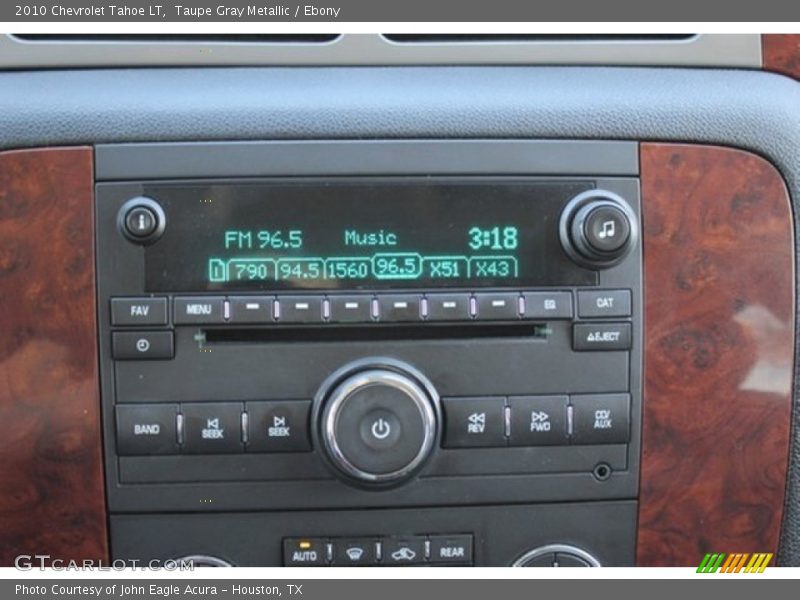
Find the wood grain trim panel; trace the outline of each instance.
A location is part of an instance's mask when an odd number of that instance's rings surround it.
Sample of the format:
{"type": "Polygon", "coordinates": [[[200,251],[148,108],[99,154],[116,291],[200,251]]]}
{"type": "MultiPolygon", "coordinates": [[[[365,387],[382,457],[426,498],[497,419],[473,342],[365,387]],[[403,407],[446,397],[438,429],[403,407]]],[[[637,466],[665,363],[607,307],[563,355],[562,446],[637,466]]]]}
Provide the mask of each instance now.
{"type": "Polygon", "coordinates": [[[764,70],[780,73],[800,80],[800,34],[763,34],[762,39],[762,66],[764,70]]]}
{"type": "Polygon", "coordinates": [[[789,447],[794,351],[794,242],[790,198],[781,176],[771,164],[751,153],[727,148],[647,143],[641,146],[645,299],[645,369],[642,452],[637,564],[652,566],[697,566],[705,552],[775,552],[778,545],[784,502],[789,447]]]}
{"type": "Polygon", "coordinates": [[[0,152],[0,313],[3,327],[0,336],[0,545],[0,566],[10,566],[19,554],[46,554],[62,560],[108,559],[107,520],[103,475],[96,328],[93,217],[93,157],[91,148],[66,148],[0,152]]]}

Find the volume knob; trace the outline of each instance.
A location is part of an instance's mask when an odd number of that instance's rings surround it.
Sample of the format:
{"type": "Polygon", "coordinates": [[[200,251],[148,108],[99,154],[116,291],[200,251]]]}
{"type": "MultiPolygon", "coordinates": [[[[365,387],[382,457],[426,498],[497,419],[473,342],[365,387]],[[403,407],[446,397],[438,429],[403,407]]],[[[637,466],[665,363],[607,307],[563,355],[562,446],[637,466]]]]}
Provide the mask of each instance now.
{"type": "Polygon", "coordinates": [[[438,397],[429,382],[407,365],[371,363],[349,368],[330,385],[324,385],[318,397],[318,432],[329,463],[345,481],[368,486],[381,486],[396,485],[410,478],[419,470],[434,448],[438,432],[438,397]]]}
{"type": "Polygon", "coordinates": [[[576,262],[592,268],[607,268],[618,264],[632,249],[638,237],[638,228],[634,212],[624,200],[614,193],[601,190],[591,190],[573,198],[562,213],[560,231],[562,244],[567,252],[576,262]]]}

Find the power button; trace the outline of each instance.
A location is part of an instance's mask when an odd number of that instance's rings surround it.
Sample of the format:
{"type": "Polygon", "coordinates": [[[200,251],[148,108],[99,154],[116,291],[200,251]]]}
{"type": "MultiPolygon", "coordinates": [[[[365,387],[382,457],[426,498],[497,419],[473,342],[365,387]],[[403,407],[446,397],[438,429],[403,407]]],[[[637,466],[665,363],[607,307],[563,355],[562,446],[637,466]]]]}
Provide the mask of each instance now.
{"type": "Polygon", "coordinates": [[[367,414],[360,424],[359,431],[363,441],[368,447],[377,450],[387,449],[396,444],[401,437],[401,424],[397,416],[392,412],[385,410],[376,410],[367,414]]]}

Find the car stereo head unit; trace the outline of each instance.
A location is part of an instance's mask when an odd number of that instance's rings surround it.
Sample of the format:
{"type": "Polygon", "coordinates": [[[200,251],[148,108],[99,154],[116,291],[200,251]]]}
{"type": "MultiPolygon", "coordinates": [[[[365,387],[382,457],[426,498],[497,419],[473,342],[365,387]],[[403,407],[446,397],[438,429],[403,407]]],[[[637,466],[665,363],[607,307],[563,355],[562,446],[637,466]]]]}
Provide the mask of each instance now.
{"type": "MultiPolygon", "coordinates": [[[[357,159],[345,173],[309,169],[303,174],[212,170],[206,178],[176,167],[170,176],[97,183],[98,277],[101,357],[110,510],[114,513],[169,513],[455,506],[636,499],[641,405],[641,277],[640,212],[635,163],[617,173],[593,172],[591,157],[545,172],[530,167],[511,173],[475,164],[403,173],[387,153],[382,164],[372,154],[387,150],[364,149],[364,173],[359,175],[357,159]]],[[[309,532],[286,529],[287,556],[307,556],[291,545],[309,532]]],[[[444,532],[421,521],[425,535],[474,531],[468,523],[444,532]]],[[[368,536],[399,533],[369,530],[368,536]]],[[[341,535],[333,526],[324,536],[341,535]]]]}

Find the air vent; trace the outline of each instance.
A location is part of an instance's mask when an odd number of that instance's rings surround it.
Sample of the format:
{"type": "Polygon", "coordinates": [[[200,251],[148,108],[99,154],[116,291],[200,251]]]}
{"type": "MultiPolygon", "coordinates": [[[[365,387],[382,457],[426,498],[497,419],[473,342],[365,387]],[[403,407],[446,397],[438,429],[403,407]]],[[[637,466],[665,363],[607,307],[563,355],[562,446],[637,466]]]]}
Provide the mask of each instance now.
{"type": "Polygon", "coordinates": [[[604,34],[463,34],[383,34],[387,40],[398,43],[459,43],[492,42],[500,43],[513,42],[573,42],[654,41],[682,41],[692,39],[697,34],[658,34],[648,35],[604,34]]]}
{"type": "Polygon", "coordinates": [[[231,43],[261,43],[278,44],[282,43],[301,44],[315,44],[332,42],[338,38],[340,34],[192,34],[137,34],[133,35],[125,34],[12,34],[16,39],[32,42],[110,42],[133,43],[231,43]]]}

